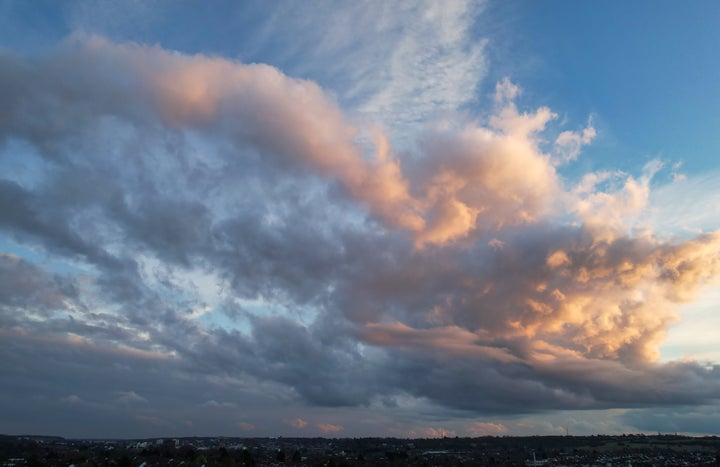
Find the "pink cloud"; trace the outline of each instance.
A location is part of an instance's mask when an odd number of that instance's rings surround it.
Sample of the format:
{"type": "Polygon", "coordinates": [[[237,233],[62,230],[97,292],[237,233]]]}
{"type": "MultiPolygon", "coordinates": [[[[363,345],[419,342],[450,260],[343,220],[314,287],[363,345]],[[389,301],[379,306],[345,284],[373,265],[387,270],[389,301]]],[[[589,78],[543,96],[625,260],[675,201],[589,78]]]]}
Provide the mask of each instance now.
{"type": "Polygon", "coordinates": [[[343,430],[343,426],[326,423],[320,423],[316,426],[324,433],[337,433],[343,430]]]}
{"type": "Polygon", "coordinates": [[[508,429],[505,425],[501,423],[483,422],[475,422],[467,429],[471,436],[491,436],[504,434],[508,433],[508,429]]]}
{"type": "MultiPolygon", "coordinates": [[[[519,93],[517,86],[506,80],[498,88],[498,107],[488,126],[469,124],[459,131],[446,128],[430,132],[420,139],[419,147],[423,157],[416,158],[417,170],[405,170],[385,134],[374,126],[362,127],[349,123],[338,106],[314,82],[290,78],[274,67],[258,64],[247,64],[215,57],[183,55],[136,44],[114,44],[101,37],[77,34],[63,45],[65,63],[90,69],[92,63],[112,64],[111,72],[135,83],[132,93],[125,87],[97,78],[108,88],[84,90],[89,95],[113,95],[113,100],[99,99],[97,106],[112,106],[115,113],[127,113],[135,118],[156,118],[171,128],[208,129],[241,147],[259,148],[286,170],[308,171],[339,183],[350,197],[362,203],[370,213],[388,226],[406,229],[414,238],[418,247],[455,241],[479,229],[532,222],[547,211],[551,196],[560,189],[551,160],[539,148],[540,134],[555,115],[545,107],[532,112],[519,112],[512,99],[519,93]],[[362,145],[357,142],[359,136],[366,142],[362,145]]],[[[574,139],[566,135],[561,141],[574,139]]]]}
{"type": "Polygon", "coordinates": [[[239,422],[235,424],[244,431],[250,431],[254,430],[255,426],[249,423],[242,421],[239,422]]]}
{"type": "Polygon", "coordinates": [[[418,350],[427,349],[443,351],[456,356],[471,356],[494,360],[509,362],[518,360],[499,347],[480,345],[481,338],[477,334],[457,326],[450,326],[434,327],[430,329],[416,329],[399,322],[392,323],[372,323],[365,326],[360,335],[368,343],[390,347],[401,347],[418,350]]]}
{"type": "Polygon", "coordinates": [[[300,418],[298,418],[287,422],[289,425],[299,430],[301,430],[305,428],[308,424],[308,422],[300,418]]]}

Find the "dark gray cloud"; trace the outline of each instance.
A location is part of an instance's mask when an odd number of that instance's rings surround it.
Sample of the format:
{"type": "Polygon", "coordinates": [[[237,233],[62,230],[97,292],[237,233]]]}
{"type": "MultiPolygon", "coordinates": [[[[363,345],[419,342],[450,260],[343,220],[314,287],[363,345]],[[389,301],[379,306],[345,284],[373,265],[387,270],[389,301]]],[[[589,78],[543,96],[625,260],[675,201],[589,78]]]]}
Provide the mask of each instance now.
{"type": "Polygon", "coordinates": [[[658,408],[643,410],[632,410],[623,415],[622,419],[628,424],[646,432],[653,432],[687,434],[716,434],[720,413],[715,405],[703,406],[692,405],[667,408],[658,408]]]}
{"type": "Polygon", "coordinates": [[[8,254],[0,254],[0,310],[3,310],[2,316],[6,326],[16,320],[21,322],[20,315],[25,312],[30,313],[37,313],[41,316],[47,317],[54,311],[58,310],[62,311],[76,304],[79,297],[79,290],[78,285],[72,278],[58,274],[52,274],[43,269],[16,256],[8,254]]]}

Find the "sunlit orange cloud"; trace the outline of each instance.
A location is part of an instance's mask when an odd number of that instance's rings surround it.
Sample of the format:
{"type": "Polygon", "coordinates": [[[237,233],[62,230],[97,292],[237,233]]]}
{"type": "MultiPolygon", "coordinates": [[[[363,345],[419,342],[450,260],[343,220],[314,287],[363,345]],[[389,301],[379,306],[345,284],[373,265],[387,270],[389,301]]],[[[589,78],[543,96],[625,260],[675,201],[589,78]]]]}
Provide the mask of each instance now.
{"type": "Polygon", "coordinates": [[[451,356],[469,356],[504,362],[521,361],[509,353],[504,349],[490,345],[483,345],[478,335],[457,326],[436,327],[428,329],[415,329],[399,322],[394,323],[372,323],[365,326],[360,337],[370,344],[391,347],[398,347],[416,350],[431,349],[445,351],[451,356]]]}
{"type": "Polygon", "coordinates": [[[526,327],[539,322],[538,332],[546,336],[555,336],[549,341],[564,342],[565,346],[594,357],[652,361],[659,357],[657,347],[664,339],[668,326],[677,321],[676,305],[696,298],[703,285],[716,283],[720,277],[720,234],[714,233],[700,237],[696,240],[673,244],[641,239],[624,239],[609,243],[597,243],[588,248],[579,246],[573,251],[563,253],[569,260],[558,263],[561,253],[555,252],[548,257],[553,272],[556,288],[543,291],[541,301],[550,306],[551,314],[539,317],[528,314],[523,317],[522,326],[526,327]]]}
{"type": "MultiPolygon", "coordinates": [[[[513,290],[487,288],[459,308],[453,301],[438,304],[427,313],[425,328],[412,327],[401,322],[366,324],[360,336],[365,341],[378,346],[442,352],[451,355],[509,362],[518,359],[549,361],[560,359],[607,359],[633,363],[658,361],[658,347],[665,338],[668,327],[679,319],[676,309],[679,304],[695,299],[702,287],[720,281],[720,233],[712,233],[690,241],[668,243],[652,238],[622,238],[611,242],[597,241],[592,237],[569,242],[562,248],[550,249],[546,254],[545,267],[523,272],[521,263],[504,273],[513,276],[513,290]],[[507,342],[516,342],[515,346],[506,349],[507,342]],[[481,310],[492,315],[490,320],[481,310]],[[525,279],[529,273],[533,280],[525,279]]],[[[505,246],[500,254],[512,246],[505,246]]]]}
{"type": "Polygon", "coordinates": [[[531,136],[499,133],[487,128],[471,126],[459,132],[449,131],[436,133],[426,140],[427,163],[424,169],[425,179],[416,183],[423,187],[422,203],[425,208],[428,227],[417,235],[419,245],[443,243],[463,237],[477,229],[496,229],[533,222],[550,213],[554,199],[560,192],[557,175],[548,157],[538,150],[537,143],[531,136]]]}
{"type": "Polygon", "coordinates": [[[579,184],[566,195],[568,209],[575,213],[586,229],[590,231],[597,241],[609,241],[627,234],[633,219],[647,208],[650,190],[649,183],[654,173],[650,172],[638,179],[621,173],[599,172],[585,175],[579,184]],[[604,183],[609,183],[620,186],[614,189],[602,191],[598,186],[604,183]]]}
{"type": "Polygon", "coordinates": [[[495,436],[504,434],[508,433],[508,429],[505,425],[501,423],[483,422],[476,422],[468,427],[468,431],[471,436],[495,436]]]}

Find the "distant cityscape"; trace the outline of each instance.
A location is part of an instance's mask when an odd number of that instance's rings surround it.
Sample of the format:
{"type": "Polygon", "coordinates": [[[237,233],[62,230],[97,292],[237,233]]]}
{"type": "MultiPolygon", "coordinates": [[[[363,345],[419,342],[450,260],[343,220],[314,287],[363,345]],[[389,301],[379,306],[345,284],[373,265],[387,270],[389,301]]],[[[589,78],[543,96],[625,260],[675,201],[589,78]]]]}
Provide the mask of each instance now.
{"type": "Polygon", "coordinates": [[[157,466],[314,466],[556,466],[720,466],[720,438],[716,436],[696,437],[673,435],[630,435],[498,437],[413,439],[383,438],[253,438],[207,437],[138,439],[66,439],[61,437],[0,435],[0,462],[3,467],[36,466],[83,467],[98,466],[146,467],[157,466]]]}

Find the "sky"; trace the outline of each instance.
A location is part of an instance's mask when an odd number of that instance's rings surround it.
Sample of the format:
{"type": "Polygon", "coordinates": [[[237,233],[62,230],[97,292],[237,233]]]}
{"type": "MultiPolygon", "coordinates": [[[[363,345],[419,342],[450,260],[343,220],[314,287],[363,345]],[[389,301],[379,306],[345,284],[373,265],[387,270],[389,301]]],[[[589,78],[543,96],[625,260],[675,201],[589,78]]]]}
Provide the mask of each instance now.
{"type": "Polygon", "coordinates": [[[200,436],[381,436],[410,437],[649,433],[717,434],[720,419],[720,158],[720,64],[720,3],[712,1],[575,2],[571,1],[213,1],[0,1],[0,433],[105,438],[200,436]]]}

